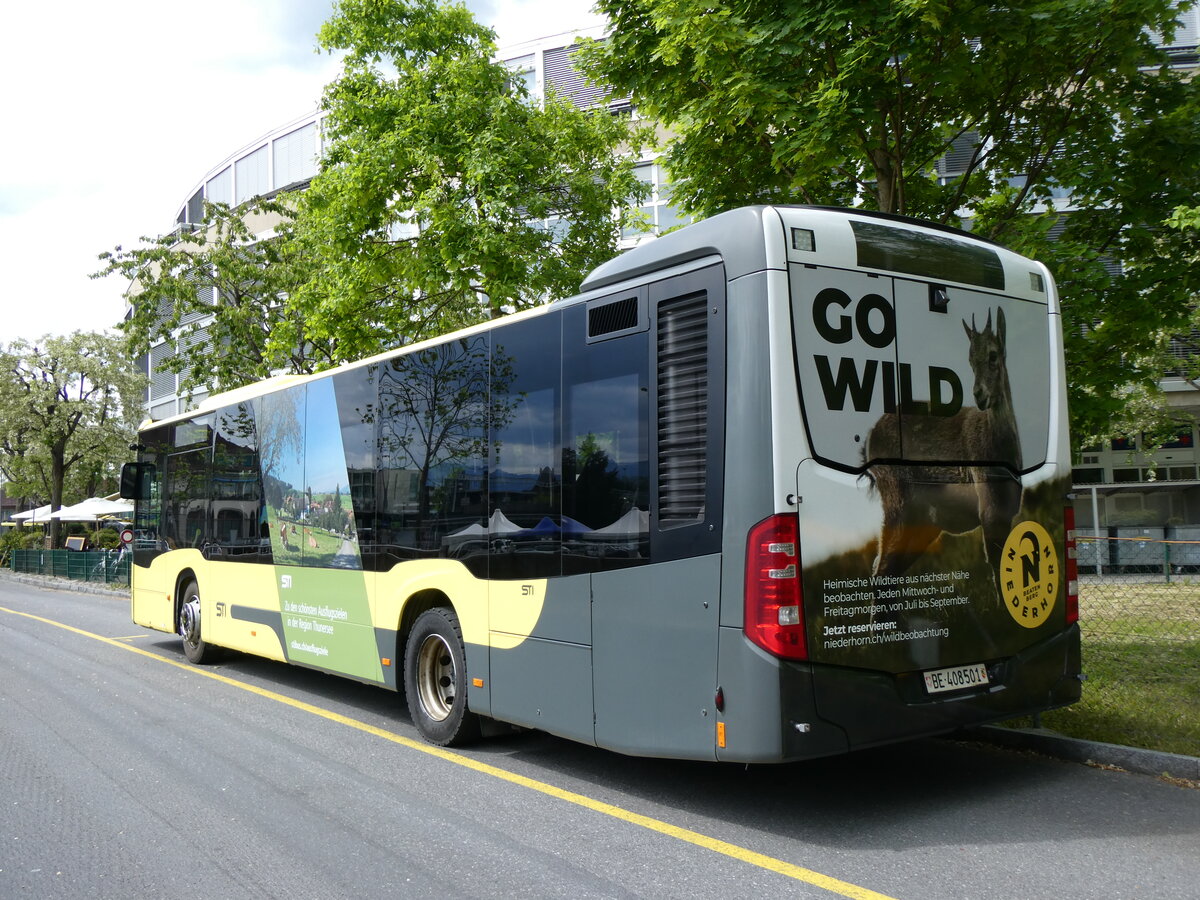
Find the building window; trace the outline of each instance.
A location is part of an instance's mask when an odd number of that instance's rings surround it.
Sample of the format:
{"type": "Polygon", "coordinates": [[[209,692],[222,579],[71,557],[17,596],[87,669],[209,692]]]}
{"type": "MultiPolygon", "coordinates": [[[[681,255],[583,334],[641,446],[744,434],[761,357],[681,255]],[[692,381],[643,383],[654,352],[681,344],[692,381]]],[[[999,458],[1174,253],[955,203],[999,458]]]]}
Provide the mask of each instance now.
{"type": "Polygon", "coordinates": [[[164,363],[174,355],[174,348],[170,342],[165,342],[150,348],[150,399],[153,401],[174,395],[176,391],[176,377],[174,372],[163,369],[164,363]]]}
{"type": "Polygon", "coordinates": [[[204,215],[203,204],[204,206],[204,193],[203,188],[199,188],[188,201],[186,211],[186,222],[191,223],[199,223],[203,221],[204,215]]]}
{"type": "Polygon", "coordinates": [[[218,203],[231,206],[233,201],[232,182],[232,167],[225,167],[220,173],[209,180],[206,186],[206,198],[209,203],[218,203]]]}
{"type": "Polygon", "coordinates": [[[506,60],[502,63],[510,72],[510,83],[515,86],[522,83],[531,98],[538,98],[537,83],[537,74],[534,54],[524,56],[506,60]]]}
{"type": "MultiPolygon", "coordinates": [[[[652,234],[660,234],[674,227],[692,222],[693,218],[685,215],[672,204],[671,187],[665,168],[657,163],[647,163],[636,166],[635,173],[641,181],[649,186],[650,191],[639,210],[644,223],[650,226],[652,234]]],[[[622,238],[627,239],[637,238],[641,233],[636,227],[625,227],[622,233],[622,238]]]]}
{"type": "Polygon", "coordinates": [[[980,146],[980,135],[974,131],[965,131],[952,139],[946,153],[938,162],[936,166],[939,182],[943,184],[953,183],[975,165],[979,164],[977,156],[980,146]]]}
{"type": "Polygon", "coordinates": [[[274,171],[275,187],[280,188],[312,178],[317,172],[316,131],[316,123],[311,123],[273,141],[274,171]]]}
{"type": "Polygon", "coordinates": [[[1194,447],[1192,428],[1188,425],[1179,429],[1170,441],[1166,441],[1161,445],[1161,449],[1190,449],[1194,447]]]}
{"type": "Polygon", "coordinates": [[[545,90],[554,92],[578,108],[587,108],[602,103],[607,93],[606,88],[587,79],[574,65],[574,57],[580,46],[572,44],[564,47],[545,50],[543,56],[545,90]]]}
{"type": "Polygon", "coordinates": [[[235,162],[236,203],[241,204],[252,198],[266,193],[270,190],[269,181],[267,148],[266,145],[235,162]]]}

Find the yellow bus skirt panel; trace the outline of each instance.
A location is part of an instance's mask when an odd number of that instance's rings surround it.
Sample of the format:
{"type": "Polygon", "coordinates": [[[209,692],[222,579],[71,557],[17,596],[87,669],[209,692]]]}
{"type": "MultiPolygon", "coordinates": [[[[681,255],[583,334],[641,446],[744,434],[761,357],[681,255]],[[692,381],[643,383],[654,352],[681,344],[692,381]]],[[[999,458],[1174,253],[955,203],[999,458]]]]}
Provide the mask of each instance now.
{"type": "Polygon", "coordinates": [[[272,565],[212,561],[207,564],[207,572],[201,583],[202,622],[206,639],[217,645],[277,660],[286,660],[282,640],[277,568],[272,565]]]}
{"type": "Polygon", "coordinates": [[[460,561],[446,559],[405,561],[377,576],[373,604],[376,628],[397,629],[407,601],[424,591],[431,590],[447,596],[458,616],[465,643],[508,649],[518,646],[532,631],[541,615],[546,589],[546,579],[535,579],[519,582],[492,582],[474,577],[460,561]]]}
{"type": "Polygon", "coordinates": [[[132,579],[132,617],[135,624],[169,633],[175,633],[174,609],[175,592],[179,573],[188,567],[199,575],[208,564],[199,551],[188,549],[168,552],[154,557],[148,566],[134,565],[131,572],[132,579]]]}

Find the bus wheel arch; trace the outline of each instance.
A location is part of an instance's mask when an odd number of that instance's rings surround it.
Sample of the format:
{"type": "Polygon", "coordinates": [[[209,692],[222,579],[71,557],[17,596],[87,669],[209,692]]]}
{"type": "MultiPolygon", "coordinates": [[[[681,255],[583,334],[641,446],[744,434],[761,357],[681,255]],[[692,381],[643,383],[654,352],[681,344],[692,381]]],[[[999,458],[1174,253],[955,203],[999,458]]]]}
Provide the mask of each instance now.
{"type": "Polygon", "coordinates": [[[185,656],[191,663],[198,664],[214,661],[215,649],[203,639],[203,634],[199,582],[194,572],[190,569],[184,569],[179,576],[176,588],[175,621],[177,634],[181,637],[185,656]]]}
{"type": "Polygon", "coordinates": [[[405,642],[403,670],[406,698],[414,724],[424,739],[441,746],[452,746],[468,743],[480,737],[480,718],[467,709],[467,676],[465,646],[459,621],[453,607],[447,603],[428,605],[415,614],[405,642]]]}

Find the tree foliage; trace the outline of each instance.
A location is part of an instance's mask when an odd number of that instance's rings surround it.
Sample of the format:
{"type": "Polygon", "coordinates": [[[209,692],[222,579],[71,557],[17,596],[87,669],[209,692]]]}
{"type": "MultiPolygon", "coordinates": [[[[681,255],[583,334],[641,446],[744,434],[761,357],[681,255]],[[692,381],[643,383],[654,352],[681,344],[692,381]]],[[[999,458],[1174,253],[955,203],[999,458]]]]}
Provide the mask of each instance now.
{"type": "Polygon", "coordinates": [[[133,356],[146,354],[150,347],[167,340],[176,350],[156,368],[182,375],[180,392],[235,387],[282,371],[306,373],[335,360],[336,340],[310,341],[301,318],[287,301],[313,274],[313,259],[296,238],[294,200],[286,197],[256,200],[234,209],[219,203],[207,206],[205,226],[192,231],[172,232],[158,238],[142,237],[142,246],[128,250],[119,247],[100,256],[104,266],[94,277],[118,274],[131,281],[132,316],[121,324],[133,356]]]}
{"type": "Polygon", "coordinates": [[[155,370],[178,373],[180,394],[235,387],[280,372],[308,373],[576,291],[585,273],[614,254],[622,220],[613,210],[634,208],[645,190],[632,171],[641,132],[603,110],[590,114],[554,97],[535,103],[516,74],[494,60],[493,33],[477,23],[465,7],[431,0],[342,0],[318,37],[324,50],[345,51],[343,73],[325,92],[327,156],[306,192],[250,201],[238,206],[208,205],[202,226],[142,240],[140,246],[103,253],[97,277],[120,274],[131,281],[132,314],[122,325],[132,357],[167,342],[174,354],[155,362],[155,370]]]}
{"type": "MultiPolygon", "coordinates": [[[[111,480],[121,460],[125,459],[141,413],[141,394],[145,380],[131,371],[121,338],[105,334],[77,332],[65,337],[47,337],[35,345],[20,339],[0,350],[0,452],[0,469],[8,480],[10,494],[50,503],[53,509],[60,508],[66,495],[76,502],[94,494],[106,478],[111,480]]],[[[51,536],[57,539],[58,521],[52,519],[51,536]]]]}
{"type": "Polygon", "coordinates": [[[302,222],[321,269],[304,291],[300,303],[311,335],[338,340],[342,354],[361,355],[574,292],[587,271],[614,255],[621,224],[613,211],[635,205],[642,187],[633,174],[634,159],[617,151],[640,140],[627,121],[601,112],[584,112],[553,96],[537,104],[511,70],[494,61],[494,36],[463,7],[430,0],[342,0],[318,37],[324,50],[345,52],[342,75],[325,91],[326,127],[332,138],[323,169],[304,196],[302,222]]]}
{"type": "Polygon", "coordinates": [[[1025,0],[1003,4],[957,0],[898,0],[870,5],[841,0],[792,3],[783,15],[778,4],[758,1],[716,6],[699,0],[600,0],[597,7],[611,18],[611,37],[587,54],[592,73],[633,96],[640,109],[673,129],[669,158],[678,199],[704,216],[751,201],[863,203],[882,210],[951,223],[960,211],[1004,194],[1008,210],[1021,210],[1030,194],[1046,200],[1061,162],[1063,142],[1078,133],[1114,132],[1137,93],[1157,75],[1140,68],[1157,55],[1146,27],[1168,30],[1174,15],[1169,0],[1025,0]],[[938,185],[934,166],[960,137],[978,135],[960,178],[938,185]],[[1026,176],[1014,191],[1004,190],[1015,175],[1026,176]]]}
{"type": "Polygon", "coordinates": [[[674,131],[667,158],[677,202],[702,216],[751,202],[790,202],[863,206],[959,225],[1046,259],[1055,271],[1064,301],[1073,419],[1079,437],[1109,430],[1132,392],[1149,390],[1161,373],[1161,346],[1190,319],[1198,274],[1193,260],[1181,261],[1172,242],[1183,234],[1162,229],[1172,209],[1200,193],[1200,178],[1187,161],[1200,149],[1198,88],[1155,48],[1153,33],[1171,35],[1179,8],[1169,0],[1018,0],[1004,4],[969,0],[894,0],[869,5],[842,0],[780,4],[755,0],[722,6],[694,0],[599,0],[597,8],[610,19],[610,38],[587,52],[589,70],[674,131]],[[950,178],[939,161],[953,148],[963,155],[950,178]],[[1061,221],[1057,209],[1068,186],[1075,214],[1061,221]]]}
{"type": "Polygon", "coordinates": [[[1085,133],[1073,141],[1062,169],[1065,183],[1073,185],[1069,214],[1017,219],[1002,235],[1009,246],[1045,261],[1055,274],[1063,304],[1072,426],[1078,441],[1141,433],[1171,433],[1177,426],[1158,386],[1162,376],[1180,365],[1170,351],[1199,327],[1197,297],[1200,292],[1200,244],[1196,227],[1175,216],[1174,210],[1200,196],[1200,172],[1185,162],[1200,151],[1200,85],[1168,77],[1150,84],[1136,97],[1137,116],[1129,116],[1117,133],[1085,133]]]}

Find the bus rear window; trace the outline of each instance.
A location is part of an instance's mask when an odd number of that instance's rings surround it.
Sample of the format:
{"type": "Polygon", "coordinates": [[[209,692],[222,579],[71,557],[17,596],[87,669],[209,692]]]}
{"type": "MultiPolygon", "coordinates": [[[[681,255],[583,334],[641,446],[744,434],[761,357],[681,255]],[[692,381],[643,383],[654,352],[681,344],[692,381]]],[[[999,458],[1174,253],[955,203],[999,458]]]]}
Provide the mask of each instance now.
{"type": "Polygon", "coordinates": [[[816,458],[846,471],[860,471],[872,462],[891,461],[1002,466],[1017,474],[1040,466],[1046,458],[1050,414],[1049,323],[1045,305],[970,289],[830,268],[793,266],[792,294],[798,368],[805,419],[816,458]],[[940,306],[929,302],[934,289],[945,299],[940,306]]]}
{"type": "Polygon", "coordinates": [[[999,290],[1005,290],[1005,278],[999,255],[987,247],[963,242],[946,235],[909,231],[873,222],[851,220],[857,251],[858,266],[944,281],[951,281],[999,290]]]}

